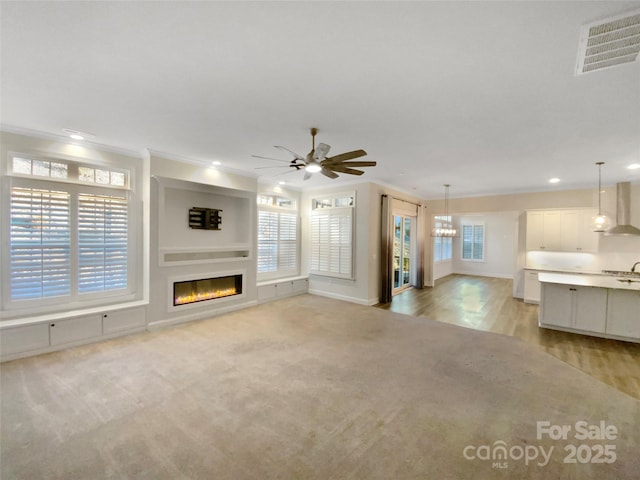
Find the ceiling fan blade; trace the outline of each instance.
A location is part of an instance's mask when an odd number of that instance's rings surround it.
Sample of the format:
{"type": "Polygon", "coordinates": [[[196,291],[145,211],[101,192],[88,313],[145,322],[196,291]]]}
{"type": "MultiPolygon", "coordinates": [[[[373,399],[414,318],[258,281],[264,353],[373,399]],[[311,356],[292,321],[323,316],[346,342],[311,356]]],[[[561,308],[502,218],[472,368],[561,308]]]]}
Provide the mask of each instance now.
{"type": "Polygon", "coordinates": [[[293,155],[295,159],[304,161],[304,157],[303,157],[295,152],[285,147],[281,146],[276,146],[274,147],[284,151],[289,153],[289,154],[293,155]]]}
{"type": "Polygon", "coordinates": [[[349,152],[343,153],[332,157],[328,157],[326,160],[332,163],[337,163],[367,155],[367,153],[363,150],[357,150],[349,152]]]}
{"type": "Polygon", "coordinates": [[[265,159],[267,160],[280,162],[284,163],[288,163],[291,161],[287,160],[276,159],[274,158],[261,156],[255,155],[251,155],[252,157],[260,159],[265,159]]]}
{"type": "Polygon", "coordinates": [[[344,162],[332,163],[330,162],[326,165],[330,166],[334,166],[355,167],[367,167],[376,166],[376,161],[347,161],[349,162],[344,162]]]}
{"type": "Polygon", "coordinates": [[[363,171],[345,167],[343,166],[328,166],[325,168],[330,168],[332,171],[337,172],[355,175],[361,175],[365,173],[363,171]]]}
{"type": "Polygon", "coordinates": [[[317,161],[321,161],[324,160],[331,147],[329,145],[322,143],[321,143],[315,148],[314,157],[317,161]]]}
{"type": "Polygon", "coordinates": [[[305,181],[311,178],[312,177],[312,173],[305,171],[305,176],[304,174],[303,180],[305,181]]]}
{"type": "Polygon", "coordinates": [[[321,173],[325,176],[329,178],[334,179],[339,177],[339,175],[333,171],[326,168],[322,168],[321,173]]]}

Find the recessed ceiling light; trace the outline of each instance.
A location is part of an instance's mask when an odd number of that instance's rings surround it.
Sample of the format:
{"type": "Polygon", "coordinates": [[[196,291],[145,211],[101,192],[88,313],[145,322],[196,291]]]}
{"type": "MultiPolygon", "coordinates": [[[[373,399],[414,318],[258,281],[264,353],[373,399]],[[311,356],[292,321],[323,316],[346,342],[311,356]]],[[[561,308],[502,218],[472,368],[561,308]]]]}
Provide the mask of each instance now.
{"type": "Polygon", "coordinates": [[[284,181],[279,181],[279,185],[284,185],[287,183],[284,181]]]}
{"type": "Polygon", "coordinates": [[[95,137],[95,135],[93,134],[88,133],[70,129],[65,128],[61,130],[71,138],[75,140],[84,140],[87,138],[95,137]]]}
{"type": "Polygon", "coordinates": [[[221,162],[219,161],[212,161],[212,165],[216,166],[220,166],[221,164],[221,162]]]}
{"type": "Polygon", "coordinates": [[[640,164],[636,163],[629,165],[627,168],[631,170],[640,169],[640,164]]]}
{"type": "Polygon", "coordinates": [[[549,183],[556,184],[554,183],[559,183],[560,181],[560,179],[556,177],[549,179],[549,183]]]}

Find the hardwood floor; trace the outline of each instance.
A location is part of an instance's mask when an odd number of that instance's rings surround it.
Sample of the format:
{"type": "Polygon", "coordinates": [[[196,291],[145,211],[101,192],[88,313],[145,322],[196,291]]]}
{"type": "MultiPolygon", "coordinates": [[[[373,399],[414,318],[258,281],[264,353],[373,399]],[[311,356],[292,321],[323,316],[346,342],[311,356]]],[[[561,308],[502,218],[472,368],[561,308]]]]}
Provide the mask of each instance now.
{"type": "Polygon", "coordinates": [[[378,304],[378,308],[427,318],[460,326],[512,336],[538,346],[546,352],[567,363],[635,398],[640,399],[640,344],[605,339],[545,329],[538,327],[538,306],[526,303],[512,297],[512,281],[507,279],[459,275],[453,274],[437,281],[435,288],[409,289],[395,296],[390,304],[378,304]]]}

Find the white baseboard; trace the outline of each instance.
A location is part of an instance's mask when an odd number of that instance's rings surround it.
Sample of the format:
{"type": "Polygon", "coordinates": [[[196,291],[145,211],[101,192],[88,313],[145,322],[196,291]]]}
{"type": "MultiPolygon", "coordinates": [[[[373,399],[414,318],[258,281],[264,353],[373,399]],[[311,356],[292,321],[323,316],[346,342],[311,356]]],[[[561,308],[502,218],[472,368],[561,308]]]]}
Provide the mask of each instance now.
{"type": "Polygon", "coordinates": [[[380,302],[378,297],[366,299],[342,295],[330,292],[319,290],[313,289],[309,289],[308,293],[315,295],[321,296],[338,300],[341,300],[361,305],[370,306],[374,305],[380,302]]]}

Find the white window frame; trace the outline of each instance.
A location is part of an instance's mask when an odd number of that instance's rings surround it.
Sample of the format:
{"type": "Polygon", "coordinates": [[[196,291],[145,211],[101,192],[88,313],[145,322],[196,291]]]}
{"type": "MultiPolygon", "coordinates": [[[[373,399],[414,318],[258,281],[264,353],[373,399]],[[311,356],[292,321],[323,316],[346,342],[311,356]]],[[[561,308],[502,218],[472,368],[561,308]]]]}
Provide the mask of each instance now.
{"type": "Polygon", "coordinates": [[[355,192],[342,193],[313,198],[310,222],[310,274],[351,280],[355,280],[355,214],[356,196],[355,192]],[[320,229],[321,222],[328,231],[326,239],[320,237],[321,233],[314,232],[315,229],[320,229]],[[335,245],[331,243],[331,236],[348,239],[335,245]],[[320,267],[325,264],[327,268],[320,267]]]}
{"type": "Polygon", "coordinates": [[[135,259],[136,229],[132,227],[137,224],[137,215],[132,192],[127,188],[123,187],[79,181],[73,177],[64,179],[22,174],[12,175],[13,157],[68,164],[71,171],[76,170],[78,165],[126,173],[126,187],[128,187],[131,174],[130,170],[57,158],[50,158],[19,154],[9,154],[7,167],[8,175],[4,177],[2,196],[2,241],[7,248],[2,249],[2,266],[0,273],[2,280],[1,296],[2,300],[2,310],[11,315],[30,315],[65,310],[88,308],[115,302],[124,302],[134,300],[137,288],[136,263],[135,259]],[[18,187],[69,192],[70,196],[70,232],[71,238],[70,267],[71,289],[68,295],[15,300],[11,296],[11,249],[9,248],[11,239],[11,199],[13,187],[18,187]],[[78,293],[78,200],[81,193],[92,195],[107,195],[127,198],[127,204],[127,288],[106,290],[84,293],[78,293]]]}
{"type": "Polygon", "coordinates": [[[484,223],[465,223],[461,225],[460,244],[460,256],[462,261],[475,262],[485,262],[486,242],[486,229],[484,223]],[[471,258],[464,258],[464,233],[465,227],[471,227],[472,231],[471,254],[471,258]],[[482,228],[482,254],[481,258],[475,258],[475,247],[474,249],[475,242],[472,240],[475,238],[476,228],[482,228]]]}
{"type": "Polygon", "coordinates": [[[264,281],[300,275],[300,218],[296,200],[285,196],[279,195],[258,194],[257,198],[258,208],[258,223],[257,228],[258,234],[257,261],[259,264],[260,258],[260,212],[265,212],[277,215],[276,236],[275,244],[276,246],[276,270],[258,271],[258,281],[264,281]],[[295,216],[295,240],[283,240],[280,238],[281,234],[281,220],[283,215],[291,215],[295,216]],[[295,243],[293,252],[295,256],[293,268],[282,268],[281,265],[287,263],[287,259],[280,257],[285,247],[290,247],[292,242],[295,243]]]}
{"type": "MultiPolygon", "coordinates": [[[[433,259],[434,263],[447,262],[452,261],[453,251],[453,241],[452,237],[435,236],[437,237],[433,237],[434,241],[433,259]]],[[[433,218],[433,222],[434,228],[443,228],[447,227],[452,228],[452,216],[443,216],[435,215],[433,218]]]]}

